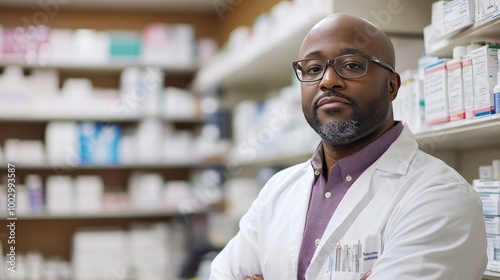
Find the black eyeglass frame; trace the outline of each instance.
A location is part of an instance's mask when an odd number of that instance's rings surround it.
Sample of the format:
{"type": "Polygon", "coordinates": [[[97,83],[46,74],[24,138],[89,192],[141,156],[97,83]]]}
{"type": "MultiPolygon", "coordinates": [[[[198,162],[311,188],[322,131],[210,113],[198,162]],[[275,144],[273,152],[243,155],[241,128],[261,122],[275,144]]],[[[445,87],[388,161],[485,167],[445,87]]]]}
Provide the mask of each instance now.
{"type": "Polygon", "coordinates": [[[336,68],[334,62],[339,58],[351,56],[359,56],[364,57],[368,61],[372,61],[376,63],[380,66],[392,72],[392,73],[396,73],[393,67],[389,65],[381,60],[373,56],[364,54],[349,54],[345,55],[339,56],[333,59],[328,60],[317,58],[311,58],[303,59],[292,62],[292,66],[294,70],[296,76],[300,82],[315,82],[323,79],[325,73],[328,67],[328,66],[332,66],[337,75],[342,78],[350,80],[354,79],[358,79],[364,77],[368,72],[368,64],[366,67],[366,71],[362,76],[354,78],[347,78],[340,74],[336,68]],[[325,62],[325,67],[320,77],[314,80],[303,81],[299,76],[297,70],[298,64],[303,61],[308,61],[310,60],[321,60],[325,62]]]}

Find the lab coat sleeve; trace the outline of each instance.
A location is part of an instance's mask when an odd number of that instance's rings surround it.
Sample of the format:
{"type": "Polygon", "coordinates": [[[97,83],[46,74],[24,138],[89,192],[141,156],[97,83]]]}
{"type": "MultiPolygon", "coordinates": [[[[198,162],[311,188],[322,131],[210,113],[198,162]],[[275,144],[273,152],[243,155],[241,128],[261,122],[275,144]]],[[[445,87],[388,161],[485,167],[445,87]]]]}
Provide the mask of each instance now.
{"type": "Polygon", "coordinates": [[[251,276],[260,273],[261,271],[258,255],[258,233],[257,229],[258,219],[258,214],[260,207],[260,201],[258,197],[248,211],[241,219],[239,224],[240,229],[236,236],[230,240],[225,247],[212,262],[210,280],[241,280],[246,276],[251,276]]]}
{"type": "Polygon", "coordinates": [[[448,184],[429,187],[407,201],[397,209],[393,219],[388,222],[384,235],[385,240],[382,255],[372,269],[372,273],[368,280],[407,279],[464,279],[468,280],[481,279],[486,265],[486,235],[481,202],[470,187],[463,183],[450,183],[448,184]]]}

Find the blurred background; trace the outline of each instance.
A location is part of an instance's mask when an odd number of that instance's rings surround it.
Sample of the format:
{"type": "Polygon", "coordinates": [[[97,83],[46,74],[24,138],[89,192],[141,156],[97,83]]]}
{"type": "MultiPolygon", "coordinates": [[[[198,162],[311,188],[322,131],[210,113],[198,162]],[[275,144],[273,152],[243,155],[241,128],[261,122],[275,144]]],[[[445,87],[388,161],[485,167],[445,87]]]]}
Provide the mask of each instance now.
{"type": "MultiPolygon", "coordinates": [[[[415,133],[422,149],[441,158],[454,167],[472,184],[475,179],[500,179],[500,121],[493,103],[487,113],[466,115],[463,90],[459,96],[461,107],[448,102],[448,91],[440,88],[448,80],[435,80],[429,89],[424,86],[426,67],[438,62],[467,55],[466,46],[493,46],[500,38],[499,1],[464,0],[460,1],[404,0],[349,1],[345,0],[188,0],[0,0],[0,161],[4,166],[0,171],[0,214],[4,223],[0,232],[1,246],[0,279],[208,279],[210,261],[237,232],[239,221],[268,179],[279,170],[308,159],[318,144],[319,138],[304,120],[301,109],[300,88],[291,66],[304,35],[320,19],[334,12],[345,12],[364,17],[387,32],[396,47],[396,69],[402,76],[403,85],[394,106],[397,118],[405,121],[415,133]],[[447,110],[441,118],[435,114],[441,106],[447,110]]],[[[496,60],[489,63],[493,77],[485,86],[492,96],[498,69],[496,60]]],[[[494,261],[497,245],[495,234],[492,238],[490,257],[494,261]]]]}

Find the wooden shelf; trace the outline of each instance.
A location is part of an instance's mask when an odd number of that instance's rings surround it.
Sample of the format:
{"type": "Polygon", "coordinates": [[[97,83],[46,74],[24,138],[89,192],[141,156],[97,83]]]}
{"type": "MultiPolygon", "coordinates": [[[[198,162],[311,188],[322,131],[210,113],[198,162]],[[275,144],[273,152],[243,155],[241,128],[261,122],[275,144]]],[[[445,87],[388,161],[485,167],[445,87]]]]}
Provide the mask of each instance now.
{"type": "MultiPolygon", "coordinates": [[[[182,213],[178,211],[131,211],[124,212],[111,212],[89,213],[51,213],[29,214],[18,214],[16,217],[18,222],[33,220],[65,220],[100,219],[120,219],[151,218],[162,218],[174,217],[179,216],[185,214],[193,214],[191,213],[182,213]]],[[[8,218],[3,217],[4,221],[8,218]]]]}
{"type": "Polygon", "coordinates": [[[64,63],[48,63],[44,64],[34,63],[28,63],[24,61],[20,61],[19,59],[10,59],[7,57],[2,57],[0,60],[0,67],[12,66],[16,66],[33,69],[41,69],[74,70],[81,72],[118,72],[128,67],[150,67],[155,68],[157,67],[162,70],[171,73],[195,73],[199,66],[194,64],[189,65],[185,64],[176,64],[174,63],[166,65],[143,63],[141,61],[131,60],[112,60],[99,63],[95,63],[91,62],[87,63],[76,63],[72,62],[64,63]]]}
{"type": "Polygon", "coordinates": [[[15,163],[17,169],[23,170],[24,172],[31,171],[43,171],[52,170],[63,167],[69,168],[73,171],[82,171],[105,170],[152,170],[175,169],[197,168],[201,168],[209,166],[220,165],[224,163],[213,161],[208,162],[200,161],[196,162],[170,162],[146,164],[95,164],[82,165],[60,166],[56,164],[53,165],[49,164],[21,164],[15,163]]]}
{"type": "MultiPolygon", "coordinates": [[[[145,118],[150,117],[140,114],[130,114],[126,116],[118,116],[120,115],[115,113],[105,114],[73,114],[52,112],[49,114],[17,113],[9,114],[4,112],[0,112],[0,122],[6,122],[13,123],[11,122],[36,123],[42,123],[56,121],[94,121],[115,123],[132,122],[137,122],[145,118]]],[[[151,116],[152,118],[156,118],[166,122],[182,124],[195,124],[202,123],[202,118],[192,117],[194,118],[173,118],[161,116],[151,116]]]]}
{"type": "Polygon", "coordinates": [[[469,45],[471,42],[480,40],[493,39],[500,40],[500,18],[496,19],[482,25],[476,27],[472,26],[466,29],[461,32],[454,34],[449,37],[437,40],[429,49],[426,49],[426,53],[434,55],[442,56],[451,57],[454,46],[469,45]]]}
{"type": "MultiPolygon", "coordinates": [[[[105,1],[97,0],[73,0],[69,1],[60,1],[60,8],[67,9],[89,9],[106,10],[110,9],[115,10],[131,10],[154,11],[181,11],[198,12],[215,13],[213,0],[171,0],[167,1],[159,0],[143,0],[139,1],[133,0],[127,0],[123,1],[119,0],[109,0],[105,1]]],[[[0,6],[0,7],[31,8],[41,8],[39,0],[2,0],[0,6]]]]}

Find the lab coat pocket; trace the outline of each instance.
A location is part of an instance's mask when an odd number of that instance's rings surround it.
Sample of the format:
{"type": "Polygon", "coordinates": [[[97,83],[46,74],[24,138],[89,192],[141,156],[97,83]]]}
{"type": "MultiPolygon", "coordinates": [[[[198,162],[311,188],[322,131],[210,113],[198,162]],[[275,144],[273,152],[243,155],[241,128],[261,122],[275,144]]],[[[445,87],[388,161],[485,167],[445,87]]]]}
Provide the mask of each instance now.
{"type": "Polygon", "coordinates": [[[330,276],[329,280],[360,280],[362,276],[361,273],[349,272],[336,271],[332,271],[330,276]]]}

